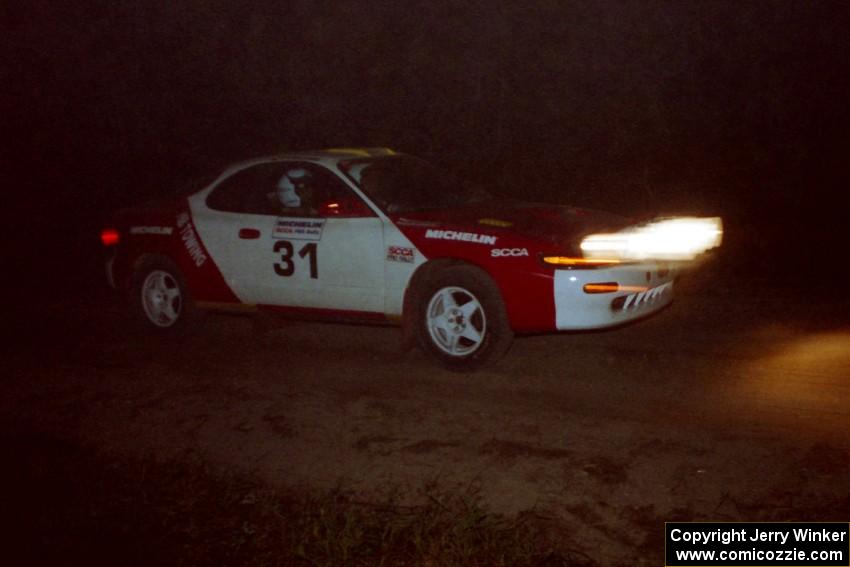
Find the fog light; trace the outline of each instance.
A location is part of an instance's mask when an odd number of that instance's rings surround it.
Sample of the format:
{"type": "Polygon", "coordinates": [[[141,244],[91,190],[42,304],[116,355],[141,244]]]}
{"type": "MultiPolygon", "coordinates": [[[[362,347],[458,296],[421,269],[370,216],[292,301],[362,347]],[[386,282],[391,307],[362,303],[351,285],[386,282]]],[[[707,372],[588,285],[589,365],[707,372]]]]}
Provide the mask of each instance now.
{"type": "Polygon", "coordinates": [[[620,287],[617,282],[606,282],[602,283],[591,283],[583,285],[583,290],[585,293],[592,294],[611,293],[619,291],[620,287]]]}

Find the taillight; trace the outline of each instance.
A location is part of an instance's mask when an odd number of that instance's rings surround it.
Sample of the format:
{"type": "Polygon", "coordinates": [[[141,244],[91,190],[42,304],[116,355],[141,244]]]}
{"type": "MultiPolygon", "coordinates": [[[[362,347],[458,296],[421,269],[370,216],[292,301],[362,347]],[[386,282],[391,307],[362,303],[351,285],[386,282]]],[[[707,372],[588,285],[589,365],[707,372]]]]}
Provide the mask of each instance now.
{"type": "Polygon", "coordinates": [[[101,243],[105,246],[113,246],[118,244],[120,239],[120,234],[118,230],[113,228],[103,228],[100,234],[101,243]]]}

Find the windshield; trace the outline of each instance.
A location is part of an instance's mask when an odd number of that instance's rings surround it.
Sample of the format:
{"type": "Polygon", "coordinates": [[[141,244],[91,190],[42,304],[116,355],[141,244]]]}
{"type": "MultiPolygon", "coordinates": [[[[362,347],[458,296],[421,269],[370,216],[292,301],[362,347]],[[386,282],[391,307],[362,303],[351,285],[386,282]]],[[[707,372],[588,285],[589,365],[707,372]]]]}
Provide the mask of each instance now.
{"type": "Polygon", "coordinates": [[[373,202],[389,213],[403,213],[426,209],[452,208],[492,200],[491,195],[480,189],[457,179],[447,172],[437,168],[420,159],[408,156],[394,156],[375,159],[354,160],[341,164],[342,171],[361,188],[373,202]]]}

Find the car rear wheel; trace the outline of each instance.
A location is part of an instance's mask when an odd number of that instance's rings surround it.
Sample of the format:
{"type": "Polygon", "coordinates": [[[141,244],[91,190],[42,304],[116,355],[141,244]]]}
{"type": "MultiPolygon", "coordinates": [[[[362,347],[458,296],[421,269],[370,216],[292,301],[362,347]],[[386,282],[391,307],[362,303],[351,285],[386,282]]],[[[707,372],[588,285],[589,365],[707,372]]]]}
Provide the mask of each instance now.
{"type": "Polygon", "coordinates": [[[161,331],[184,331],[196,313],[182,276],[176,266],[169,260],[163,258],[146,262],[137,272],[131,292],[131,297],[139,319],[148,327],[161,331]]]}
{"type": "Polygon", "coordinates": [[[486,273],[476,267],[464,265],[456,265],[441,269],[427,279],[419,291],[416,312],[418,341],[423,350],[452,371],[473,371],[488,363],[495,362],[507,351],[513,339],[513,335],[499,290],[486,273]]]}

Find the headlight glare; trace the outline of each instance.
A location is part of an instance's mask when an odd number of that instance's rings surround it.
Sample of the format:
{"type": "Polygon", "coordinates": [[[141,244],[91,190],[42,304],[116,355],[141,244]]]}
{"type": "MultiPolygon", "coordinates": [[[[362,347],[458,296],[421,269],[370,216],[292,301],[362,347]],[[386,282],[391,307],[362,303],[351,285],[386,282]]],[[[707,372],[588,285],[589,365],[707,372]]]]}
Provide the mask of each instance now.
{"type": "Polygon", "coordinates": [[[723,231],[721,218],[674,217],[661,219],[642,225],[627,228],[616,233],[590,235],[581,242],[581,249],[585,258],[617,258],[624,261],[630,261],[650,259],[671,260],[690,260],[721,244],[723,231]]]}

